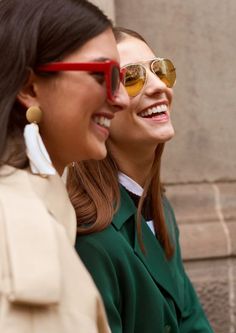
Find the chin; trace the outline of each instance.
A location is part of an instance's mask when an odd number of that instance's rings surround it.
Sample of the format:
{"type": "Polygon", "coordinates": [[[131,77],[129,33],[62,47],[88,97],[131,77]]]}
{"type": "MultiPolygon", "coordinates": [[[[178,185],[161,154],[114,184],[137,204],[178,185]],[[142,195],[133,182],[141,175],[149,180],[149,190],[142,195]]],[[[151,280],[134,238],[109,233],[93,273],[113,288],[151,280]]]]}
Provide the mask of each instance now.
{"type": "Polygon", "coordinates": [[[105,145],[101,147],[99,147],[95,150],[93,155],[91,154],[89,159],[97,160],[101,160],[105,158],[107,154],[107,150],[105,145]]]}
{"type": "Polygon", "coordinates": [[[164,143],[170,140],[174,137],[175,133],[173,128],[169,128],[171,129],[165,130],[161,133],[160,131],[156,137],[157,141],[163,143],[164,143]]]}

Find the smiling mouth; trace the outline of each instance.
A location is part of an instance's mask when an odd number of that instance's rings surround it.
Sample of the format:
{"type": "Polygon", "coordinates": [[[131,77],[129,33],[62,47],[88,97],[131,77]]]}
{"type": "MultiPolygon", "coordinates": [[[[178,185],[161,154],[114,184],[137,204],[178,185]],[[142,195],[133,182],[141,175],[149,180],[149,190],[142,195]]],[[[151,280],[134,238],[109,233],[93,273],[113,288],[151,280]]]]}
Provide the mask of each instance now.
{"type": "Polygon", "coordinates": [[[138,113],[138,117],[139,116],[143,118],[151,118],[155,116],[166,114],[166,113],[168,110],[168,108],[166,104],[161,104],[163,105],[154,106],[156,107],[151,107],[140,113],[138,113]]]}
{"type": "Polygon", "coordinates": [[[111,123],[111,119],[109,119],[103,116],[97,116],[93,117],[94,122],[99,125],[105,128],[110,128],[111,123]]]}

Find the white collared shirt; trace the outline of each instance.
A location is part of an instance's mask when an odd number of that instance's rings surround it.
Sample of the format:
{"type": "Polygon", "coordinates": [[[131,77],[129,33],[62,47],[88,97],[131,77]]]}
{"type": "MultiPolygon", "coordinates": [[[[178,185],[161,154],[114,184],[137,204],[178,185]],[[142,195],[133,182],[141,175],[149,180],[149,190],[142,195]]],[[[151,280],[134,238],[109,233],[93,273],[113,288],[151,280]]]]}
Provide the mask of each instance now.
{"type": "MultiPolygon", "coordinates": [[[[128,191],[140,197],[142,197],[141,196],[143,192],[143,188],[137,183],[132,179],[123,173],[119,171],[118,175],[119,183],[125,187],[128,191]]],[[[153,220],[148,220],[150,221],[146,221],[147,224],[151,230],[154,234],[155,235],[153,220]]]]}

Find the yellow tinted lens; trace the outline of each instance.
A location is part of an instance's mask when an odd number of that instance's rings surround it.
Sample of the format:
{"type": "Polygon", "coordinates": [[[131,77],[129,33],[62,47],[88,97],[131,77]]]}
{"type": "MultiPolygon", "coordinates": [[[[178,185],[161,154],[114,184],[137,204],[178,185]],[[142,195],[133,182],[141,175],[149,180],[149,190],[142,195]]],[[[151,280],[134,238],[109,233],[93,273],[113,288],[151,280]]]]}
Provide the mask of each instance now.
{"type": "Polygon", "coordinates": [[[157,59],[152,62],[151,67],[152,71],[165,83],[167,87],[171,88],[174,86],[176,79],[176,72],[175,68],[173,64],[170,60],[166,59],[157,59]]]}
{"type": "Polygon", "coordinates": [[[146,72],[145,68],[140,65],[130,65],[126,67],[125,68],[126,72],[125,73],[124,81],[124,85],[129,96],[133,97],[137,95],[142,89],[145,83],[146,77],[146,72]]]}

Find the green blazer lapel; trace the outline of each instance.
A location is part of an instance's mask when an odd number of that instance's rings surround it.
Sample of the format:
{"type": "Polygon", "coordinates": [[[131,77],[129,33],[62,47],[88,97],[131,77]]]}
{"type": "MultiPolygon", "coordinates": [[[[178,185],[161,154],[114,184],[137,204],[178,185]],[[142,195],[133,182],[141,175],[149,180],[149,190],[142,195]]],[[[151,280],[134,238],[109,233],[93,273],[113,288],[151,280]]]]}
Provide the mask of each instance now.
{"type": "MultiPolygon", "coordinates": [[[[176,270],[176,266],[173,261],[173,259],[168,263],[163,250],[156,238],[146,223],[143,218],[142,223],[142,233],[143,241],[145,245],[145,253],[143,253],[139,245],[137,232],[136,228],[133,229],[135,234],[134,237],[134,251],[146,268],[156,283],[159,285],[169,293],[175,301],[180,310],[182,309],[182,299],[181,295],[183,292],[184,285],[179,291],[176,287],[177,286],[176,279],[180,279],[177,275],[176,270]]],[[[121,198],[120,207],[114,217],[112,223],[119,231],[122,227],[125,228],[125,222],[133,215],[135,220],[135,215],[137,210],[132,200],[126,191],[122,186],[121,188],[121,198]]],[[[181,284],[180,280],[177,284],[181,284]]]]}
{"type": "MultiPolygon", "coordinates": [[[[137,233],[135,229],[135,237],[134,250],[136,254],[141,260],[153,278],[155,282],[168,292],[172,297],[175,301],[180,310],[182,310],[182,297],[184,284],[182,290],[178,290],[176,280],[180,278],[176,274],[176,267],[172,260],[168,261],[165,255],[164,251],[154,235],[144,220],[142,220],[142,235],[143,241],[145,248],[145,253],[143,253],[139,245],[137,233]]],[[[178,284],[182,282],[180,280],[178,284]]]]}
{"type": "Polygon", "coordinates": [[[119,230],[120,230],[125,222],[133,215],[135,214],[137,210],[132,200],[129,196],[125,189],[124,190],[123,186],[120,186],[120,195],[121,193],[120,201],[120,205],[118,210],[114,216],[113,217],[112,223],[118,231],[119,230]]]}

